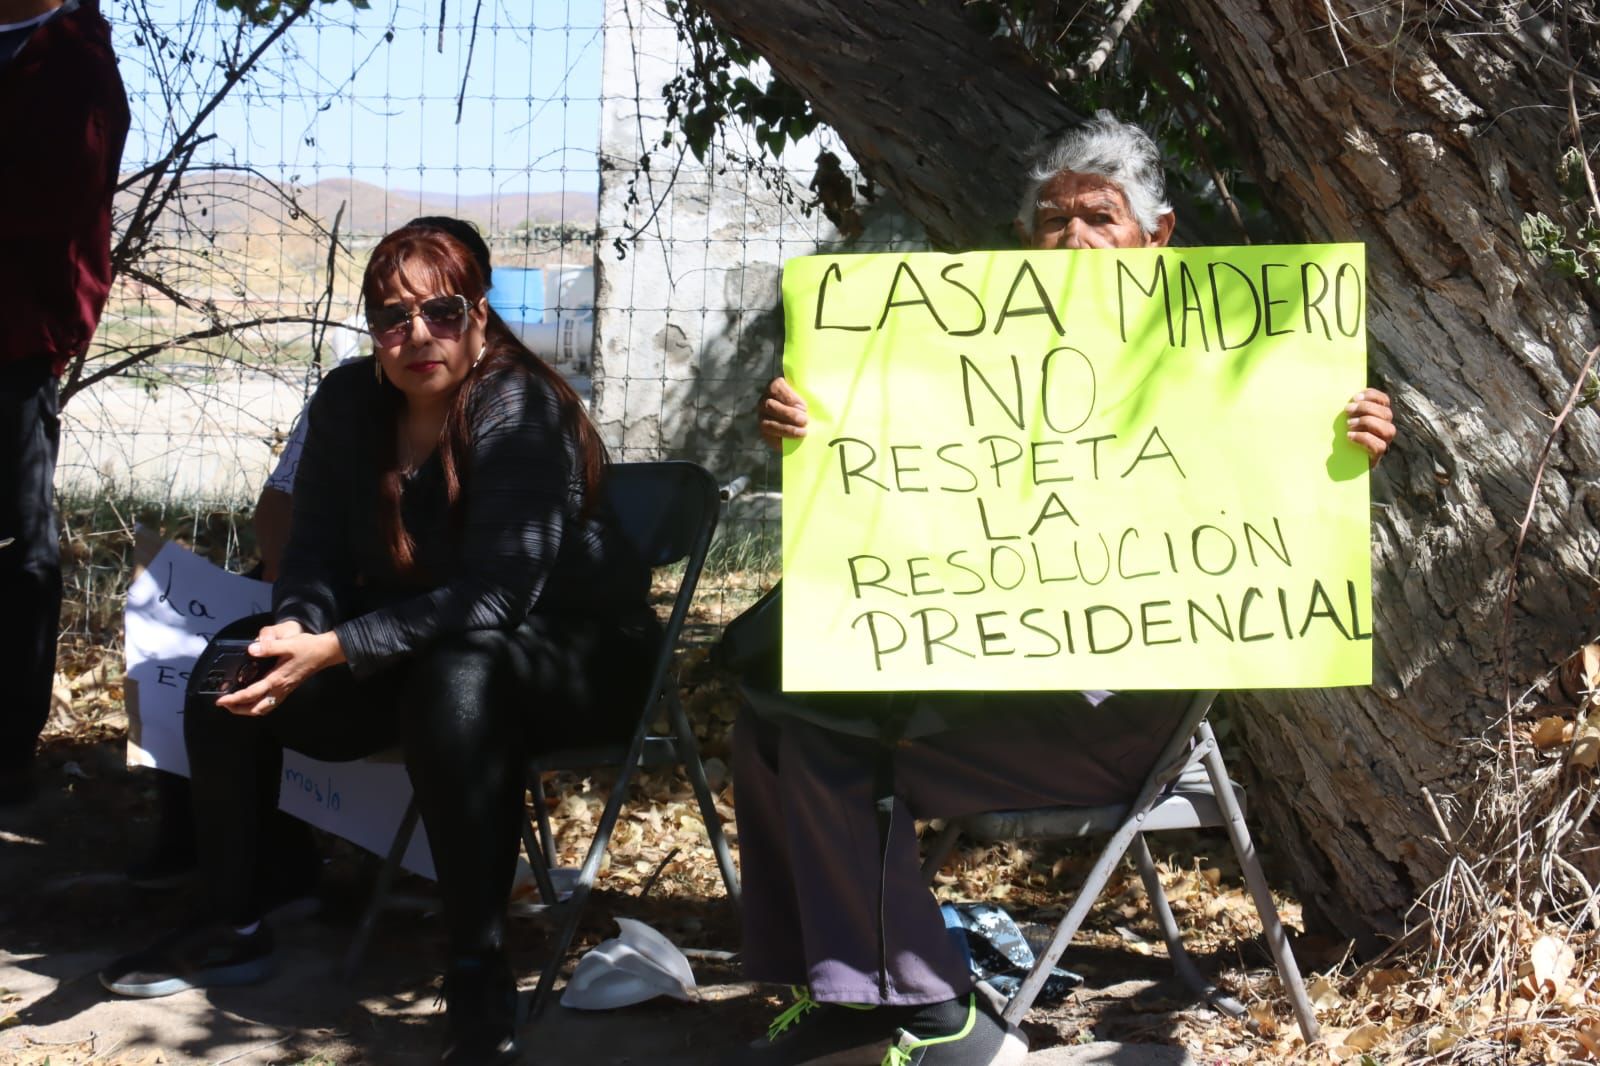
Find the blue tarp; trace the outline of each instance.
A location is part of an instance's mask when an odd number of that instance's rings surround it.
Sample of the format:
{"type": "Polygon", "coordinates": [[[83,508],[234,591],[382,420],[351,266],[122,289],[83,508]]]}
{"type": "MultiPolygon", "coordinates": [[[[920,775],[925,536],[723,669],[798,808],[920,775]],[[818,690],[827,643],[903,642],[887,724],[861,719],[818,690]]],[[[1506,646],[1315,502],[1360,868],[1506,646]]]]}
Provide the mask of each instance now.
{"type": "Polygon", "coordinates": [[[507,323],[537,323],[543,320],[543,306],[544,282],[541,270],[496,266],[493,271],[494,283],[488,295],[491,305],[507,323]]]}

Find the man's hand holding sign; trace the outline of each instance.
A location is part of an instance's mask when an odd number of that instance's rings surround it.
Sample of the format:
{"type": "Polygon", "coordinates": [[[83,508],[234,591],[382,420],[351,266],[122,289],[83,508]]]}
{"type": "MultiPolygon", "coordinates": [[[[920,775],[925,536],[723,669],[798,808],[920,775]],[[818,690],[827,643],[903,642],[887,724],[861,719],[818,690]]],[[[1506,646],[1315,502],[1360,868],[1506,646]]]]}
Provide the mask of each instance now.
{"type": "Polygon", "coordinates": [[[748,1061],[820,1062],[894,1049],[921,1066],[1016,1066],[1027,1040],[982,998],[919,873],[914,820],[1038,806],[1128,803],[1184,720],[1190,689],[1367,683],[1371,648],[1366,473],[1396,436],[1387,396],[1363,386],[1366,297],[1362,248],[1349,245],[1166,250],[1174,225],[1157,148],[1144,132],[1103,112],[1041,147],[1024,176],[1017,230],[1029,251],[804,258],[785,266],[786,374],[770,383],[758,406],[761,436],[784,452],[783,694],[743,713],[734,734],[747,977],[806,986],[804,1025],[777,1024],[748,1061]],[[844,720],[882,720],[876,739],[847,735],[844,720]]]}

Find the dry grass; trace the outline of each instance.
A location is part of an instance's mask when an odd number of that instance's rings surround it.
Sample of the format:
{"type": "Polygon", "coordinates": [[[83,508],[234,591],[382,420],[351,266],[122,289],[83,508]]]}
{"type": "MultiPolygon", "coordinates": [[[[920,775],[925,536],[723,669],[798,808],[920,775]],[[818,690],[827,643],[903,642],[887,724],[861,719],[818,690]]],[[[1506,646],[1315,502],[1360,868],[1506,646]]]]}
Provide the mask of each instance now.
{"type": "MultiPolygon", "coordinates": [[[[1178,1003],[1151,1038],[1181,1043],[1204,1062],[1536,1063],[1600,1059],[1600,899],[1600,860],[1589,824],[1600,797],[1595,778],[1600,745],[1600,645],[1590,645],[1517,702],[1504,734],[1484,744],[1481,778],[1460,810],[1445,797],[1426,797],[1440,809],[1438,843],[1452,854],[1446,875],[1419,900],[1408,935],[1383,958],[1357,966],[1344,945],[1302,940],[1298,951],[1325,1034],[1315,1047],[1304,1047],[1258,939],[1260,925],[1224,842],[1181,836],[1173,856],[1158,866],[1190,951],[1219,969],[1218,980],[1252,1007],[1247,1024],[1178,1003]]],[[[71,601],[48,740],[71,742],[121,737],[127,729],[121,694],[120,608],[135,508],[106,507],[93,512],[103,528],[69,535],[69,565],[95,594],[71,601]]],[[[602,875],[601,889],[662,907],[721,896],[720,879],[692,793],[679,774],[645,775],[619,823],[602,875]]],[[[751,549],[708,572],[690,618],[690,642],[678,661],[682,696],[699,737],[721,815],[735,839],[728,733],[739,708],[737,694],[707,660],[714,634],[771,583],[770,560],[751,549]]],[[[959,849],[939,876],[936,891],[942,899],[998,901],[1025,922],[1054,922],[1093,858],[1083,849],[1005,844],[959,849]]],[[[1136,874],[1126,867],[1107,885],[1074,949],[1160,957],[1166,955],[1136,874]]],[[[245,552],[237,516],[203,513],[142,517],[222,562],[245,552]]],[[[558,823],[581,829],[597,819],[608,781],[560,774],[544,783],[558,823]]],[[[1046,1040],[1071,1040],[1115,1030],[1104,1003],[1087,997],[1040,1018],[1046,1040]]],[[[123,1059],[86,1045],[37,1050],[52,1062],[147,1063],[160,1058],[123,1059]]],[[[562,833],[561,863],[576,866],[586,833],[562,833]]],[[[1300,921],[1293,898],[1279,898],[1280,912],[1292,927],[1300,921]]],[[[657,605],[665,611],[673,585],[656,588],[657,605]]]]}

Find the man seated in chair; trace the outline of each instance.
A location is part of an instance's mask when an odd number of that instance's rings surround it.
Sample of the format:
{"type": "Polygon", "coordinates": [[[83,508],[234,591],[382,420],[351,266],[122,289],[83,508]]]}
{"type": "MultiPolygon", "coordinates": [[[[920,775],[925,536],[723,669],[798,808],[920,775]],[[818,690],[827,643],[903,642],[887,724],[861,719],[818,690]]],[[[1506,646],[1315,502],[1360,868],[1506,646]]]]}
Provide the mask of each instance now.
{"type": "MultiPolygon", "coordinates": [[[[856,1062],[900,1048],[896,1061],[916,1066],[1019,1063],[1028,1049],[1019,1031],[1004,1024],[997,1005],[976,990],[965,959],[920,875],[915,820],[1013,808],[1122,803],[1132,799],[1181,719],[1191,694],[1169,692],[903,693],[896,697],[836,694],[806,699],[813,709],[869,720],[875,712],[910,726],[887,738],[850,735],[801,718],[744,711],[735,730],[735,777],[743,885],[744,963],[751,980],[795,985],[799,1001],[737,1059],[754,1063],[856,1062]]],[[[1043,148],[1025,176],[1016,232],[1034,250],[1166,246],[1175,225],[1156,144],[1140,129],[1102,113],[1043,148]]],[[[1342,401],[1348,416],[1348,436],[1376,462],[1396,435],[1387,396],[1370,388],[1342,401]]],[[[781,376],[770,383],[759,405],[761,435],[773,446],[806,436],[806,405],[781,376]]]]}

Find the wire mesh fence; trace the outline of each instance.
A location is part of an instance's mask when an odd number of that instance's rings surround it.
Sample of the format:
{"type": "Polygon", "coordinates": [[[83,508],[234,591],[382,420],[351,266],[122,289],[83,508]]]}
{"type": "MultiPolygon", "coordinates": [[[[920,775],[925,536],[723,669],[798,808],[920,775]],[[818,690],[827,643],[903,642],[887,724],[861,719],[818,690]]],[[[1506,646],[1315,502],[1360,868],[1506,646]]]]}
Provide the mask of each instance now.
{"type": "MultiPolygon", "coordinates": [[[[762,385],[781,369],[782,317],[778,287],[784,258],[837,247],[837,233],[804,205],[819,144],[806,141],[759,175],[714,153],[704,162],[666,143],[662,86],[691,61],[660,0],[538,0],[534,2],[317,4],[301,15],[259,28],[211,5],[165,0],[111,0],[106,5],[133,119],[116,206],[116,284],[92,348],[63,378],[62,454],[58,471],[68,583],[62,666],[68,673],[118,647],[135,523],[185,541],[226,567],[249,568],[256,553],[248,515],[303,404],[327,367],[366,351],[356,312],[364,256],[383,234],[417,215],[454,215],[478,224],[494,257],[493,305],[533,349],[566,374],[587,398],[617,461],[686,457],[703,463],[728,487],[729,505],[702,596],[704,624],[724,622],[776,576],[777,459],[758,441],[753,408],[762,385]]],[[[920,234],[880,201],[853,249],[920,246],[920,234]]]]}
{"type": "MultiPolygon", "coordinates": [[[[601,180],[598,219],[594,415],[619,459],[630,460],[666,455],[692,458],[714,471],[728,495],[717,562],[701,599],[710,622],[726,621],[772,579],[778,566],[778,461],[758,438],[754,406],[764,384],[781,371],[784,328],[780,289],[783,262],[790,257],[839,248],[839,235],[821,214],[806,209],[819,151],[840,146],[811,140],[790,147],[774,170],[754,171],[738,161],[758,154],[750,146],[736,143],[699,161],[677,136],[669,143],[663,87],[694,59],[660,4],[607,0],[599,155],[601,180]]],[[[921,245],[920,232],[882,200],[869,213],[865,232],[850,244],[857,251],[921,245]]]]}

